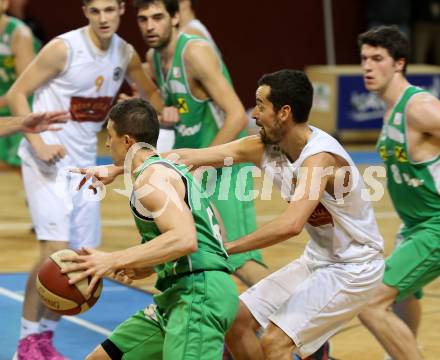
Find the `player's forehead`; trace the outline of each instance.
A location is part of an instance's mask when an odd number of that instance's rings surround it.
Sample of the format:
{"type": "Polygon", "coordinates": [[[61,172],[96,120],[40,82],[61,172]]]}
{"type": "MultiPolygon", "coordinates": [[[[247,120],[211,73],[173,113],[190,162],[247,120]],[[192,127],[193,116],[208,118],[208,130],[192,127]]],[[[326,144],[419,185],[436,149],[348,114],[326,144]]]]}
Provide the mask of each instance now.
{"type": "Polygon", "coordinates": [[[138,13],[138,15],[149,16],[153,16],[159,14],[167,14],[167,10],[164,3],[161,1],[155,1],[139,8],[138,13]]]}
{"type": "Polygon", "coordinates": [[[91,1],[87,3],[86,7],[88,8],[105,9],[103,8],[114,7],[118,7],[121,2],[117,0],[91,0],[91,1]]]}
{"type": "Polygon", "coordinates": [[[387,49],[383,47],[379,46],[374,46],[367,44],[363,44],[361,48],[361,55],[369,57],[378,56],[386,57],[390,55],[387,49]]]}
{"type": "Polygon", "coordinates": [[[258,87],[256,91],[256,101],[259,103],[267,103],[269,102],[268,97],[270,93],[270,87],[267,85],[262,85],[258,87]]]}
{"type": "Polygon", "coordinates": [[[115,131],[114,128],[114,121],[110,118],[109,117],[107,124],[107,130],[109,133],[113,133],[115,131]]]}

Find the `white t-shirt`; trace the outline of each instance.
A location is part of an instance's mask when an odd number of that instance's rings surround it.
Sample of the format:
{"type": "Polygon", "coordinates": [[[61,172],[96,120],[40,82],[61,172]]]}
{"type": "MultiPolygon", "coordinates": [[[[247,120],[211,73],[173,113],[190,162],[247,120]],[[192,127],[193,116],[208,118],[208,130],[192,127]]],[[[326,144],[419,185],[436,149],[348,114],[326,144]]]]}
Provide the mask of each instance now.
{"type": "MultiPolygon", "coordinates": [[[[96,133],[100,131],[116,95],[124,79],[127,67],[132,57],[133,49],[131,45],[115,34],[112,38],[110,46],[105,52],[95,46],[89,36],[87,26],[58,36],[67,44],[67,59],[65,69],[58,75],[35,91],[33,103],[33,111],[38,112],[44,111],[67,110],[71,112],[72,118],[65,124],[61,124],[62,130],[55,132],[45,132],[41,134],[45,144],[61,144],[66,148],[67,156],[56,164],[58,168],[66,166],[90,166],[96,163],[97,141],[96,133]]],[[[34,160],[40,167],[48,167],[44,163],[38,160],[29,143],[24,139],[20,145],[19,154],[23,160],[34,160]]]]}
{"type": "Polygon", "coordinates": [[[371,202],[362,198],[362,191],[365,187],[361,175],[348,154],[338,142],[328,134],[318,128],[310,127],[312,134],[297,160],[292,163],[278,146],[271,145],[267,146],[261,165],[266,174],[272,177],[274,183],[280,190],[285,199],[290,199],[296,187],[292,184],[292,179],[297,179],[301,167],[304,161],[311,156],[323,152],[332,153],[346,160],[352,170],[353,186],[349,194],[344,197],[335,198],[325,191],[322,197],[320,203],[310,217],[305,227],[311,238],[306,246],[304,254],[305,258],[314,262],[326,264],[331,263],[341,263],[364,262],[380,256],[383,251],[383,239],[379,232],[371,202]]]}

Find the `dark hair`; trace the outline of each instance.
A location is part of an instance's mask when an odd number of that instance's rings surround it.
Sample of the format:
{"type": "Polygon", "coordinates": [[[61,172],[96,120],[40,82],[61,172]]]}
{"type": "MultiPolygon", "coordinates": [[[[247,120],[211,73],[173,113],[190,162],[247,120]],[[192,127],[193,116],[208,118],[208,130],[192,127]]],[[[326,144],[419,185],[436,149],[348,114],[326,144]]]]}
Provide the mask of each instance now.
{"type": "Polygon", "coordinates": [[[399,30],[399,28],[395,25],[390,26],[381,26],[375,27],[359,35],[358,40],[358,46],[361,48],[364,44],[376,47],[381,47],[387,50],[391,57],[396,61],[402,59],[406,60],[403,69],[403,74],[405,74],[410,52],[410,48],[409,41],[405,34],[399,30]]]}
{"type": "Polygon", "coordinates": [[[149,102],[141,99],[128,99],[113,106],[108,115],[108,119],[114,122],[114,127],[118,136],[128,135],[134,138],[138,142],[145,142],[153,146],[156,146],[159,133],[159,123],[156,111],[149,102]]]}
{"type": "Polygon", "coordinates": [[[297,70],[284,69],[273,73],[263,75],[258,82],[258,86],[266,85],[270,87],[270,93],[268,96],[268,100],[272,103],[275,110],[278,111],[285,105],[290,105],[294,120],[297,123],[302,123],[307,121],[313,101],[313,88],[308,78],[304,72],[297,70]]]}
{"type": "MultiPolygon", "coordinates": [[[[83,0],[83,4],[86,6],[90,4],[93,0],[83,0]]],[[[125,1],[123,0],[116,0],[119,4],[125,1]]]]}
{"type": "Polygon", "coordinates": [[[147,7],[152,4],[155,3],[163,3],[167,11],[171,17],[174,17],[175,15],[179,10],[179,4],[178,0],[133,0],[133,6],[137,9],[144,8],[142,7],[147,7]]]}

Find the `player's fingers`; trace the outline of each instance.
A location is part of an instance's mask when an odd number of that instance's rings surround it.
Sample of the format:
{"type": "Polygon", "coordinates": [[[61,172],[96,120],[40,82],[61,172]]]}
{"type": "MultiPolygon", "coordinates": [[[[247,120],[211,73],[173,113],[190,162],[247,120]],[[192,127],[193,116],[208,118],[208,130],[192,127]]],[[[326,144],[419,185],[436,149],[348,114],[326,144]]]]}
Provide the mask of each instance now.
{"type": "Polygon", "coordinates": [[[90,296],[92,294],[95,287],[98,282],[101,278],[101,277],[95,274],[92,278],[88,287],[87,292],[88,296],[90,296]]]}
{"type": "Polygon", "coordinates": [[[89,170],[88,168],[70,168],[68,171],[72,173],[81,174],[85,175],[88,174],[89,170]]]}

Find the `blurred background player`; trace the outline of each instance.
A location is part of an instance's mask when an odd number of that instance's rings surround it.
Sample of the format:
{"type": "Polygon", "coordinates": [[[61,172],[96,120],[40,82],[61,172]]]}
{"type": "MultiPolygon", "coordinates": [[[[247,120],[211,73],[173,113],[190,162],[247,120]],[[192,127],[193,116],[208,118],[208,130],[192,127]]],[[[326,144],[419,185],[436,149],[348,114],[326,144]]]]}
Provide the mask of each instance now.
{"type": "Polygon", "coordinates": [[[367,89],[374,92],[384,101],[386,109],[382,131],[377,144],[377,148],[387,171],[387,187],[394,206],[403,224],[399,234],[403,239],[403,243],[395,248],[392,253],[386,260],[386,267],[383,281],[368,308],[361,313],[360,319],[375,336],[393,359],[423,359],[415,339],[420,313],[418,302],[414,297],[424,286],[440,276],[440,101],[426,91],[409,83],[406,78],[406,69],[409,57],[409,43],[405,35],[395,26],[382,26],[370,30],[360,35],[358,39],[361,54],[364,82],[367,89]],[[390,308],[393,304],[403,302],[407,309],[401,320],[390,308]]]}
{"type": "MultiPolygon", "coordinates": [[[[23,72],[26,67],[32,60],[38,51],[40,46],[38,41],[34,38],[29,28],[20,20],[6,14],[9,4],[9,0],[0,0],[0,117],[11,115],[6,99],[6,94],[18,76],[23,72]]],[[[20,173],[20,159],[17,153],[19,144],[22,138],[22,134],[18,133],[12,135],[0,138],[0,168],[6,169],[11,168],[20,173]]]]}
{"type": "MultiPolygon", "coordinates": [[[[147,54],[147,59],[152,71],[151,75],[160,88],[165,105],[178,107],[180,121],[174,125],[175,133],[175,148],[189,147],[200,148],[224,143],[245,135],[244,129],[247,124],[247,118],[243,107],[231,84],[230,76],[215,47],[207,40],[178,31],[179,21],[179,0],[137,0],[133,2],[137,10],[138,24],[144,39],[150,48],[147,54]]],[[[242,166],[234,166],[217,172],[217,183],[207,182],[205,187],[206,191],[215,190],[212,196],[212,200],[220,215],[225,227],[227,241],[233,241],[256,229],[254,201],[239,201],[235,195],[237,183],[245,192],[252,188],[252,178],[249,171],[242,172],[242,177],[238,178],[238,173],[242,166]]],[[[261,253],[257,250],[248,253],[231,256],[230,261],[236,270],[235,274],[248,286],[252,285],[268,274],[262,263],[261,253]]]]}
{"type": "Polygon", "coordinates": [[[227,260],[228,255],[224,249],[218,222],[207,198],[203,198],[200,186],[186,167],[161,158],[154,149],[159,131],[159,124],[154,110],[145,100],[133,99],[115,105],[109,114],[107,146],[110,150],[114,165],[123,165],[127,158],[132,160],[127,164],[126,171],[132,175],[134,180],[130,204],[137,228],[142,238],[142,244],[111,253],[107,253],[86,249],[90,255],[69,257],[64,260],[77,260],[78,264],[66,267],[65,273],[76,269],[85,270],[76,281],[83,277],[92,276],[90,287],[103,276],[122,272],[135,275],[140,270],[146,274],[152,273],[152,267],[158,275],[156,286],[162,292],[154,297],[155,305],[151,305],[144,311],[140,311],[117,327],[105,342],[95,349],[88,359],[164,359],[221,360],[225,333],[232,323],[238,309],[238,299],[236,287],[229,274],[233,270],[227,260]],[[138,142],[148,143],[152,147],[138,147],[138,142]]]}
{"type": "MultiPolygon", "coordinates": [[[[179,31],[192,35],[196,35],[211,41],[212,44],[215,45],[213,38],[204,24],[200,20],[196,18],[194,6],[195,6],[196,0],[179,0],[179,31]]],[[[174,126],[172,125],[166,129],[163,125],[159,134],[157,149],[161,152],[165,152],[173,148],[175,140],[175,133],[174,126]]],[[[144,64],[147,71],[151,71],[151,64],[148,63],[144,64]]]]}
{"type": "Polygon", "coordinates": [[[64,359],[53,347],[52,338],[60,316],[43,307],[36,292],[35,279],[42,262],[53,252],[68,247],[78,249],[84,246],[96,247],[100,241],[100,225],[99,202],[76,193],[70,186],[71,176],[67,175],[66,167],[89,166],[94,165],[96,160],[97,134],[100,130],[124,77],[135,83],[143,96],[148,94],[157,110],[161,107],[160,96],[155,86],[142,70],[140,59],[132,46],[115,34],[126,5],[120,0],[84,0],[83,12],[88,21],[88,25],[59,36],[46,45],[33,62],[19,77],[7,95],[13,114],[24,115],[31,111],[26,98],[35,91],[33,106],[34,111],[69,110],[72,116],[59,132],[45,132],[40,135],[29,134],[21,144],[19,151],[26,194],[32,219],[39,244],[40,256],[29,275],[26,287],[20,336],[17,355],[19,359],[64,359]]]}

